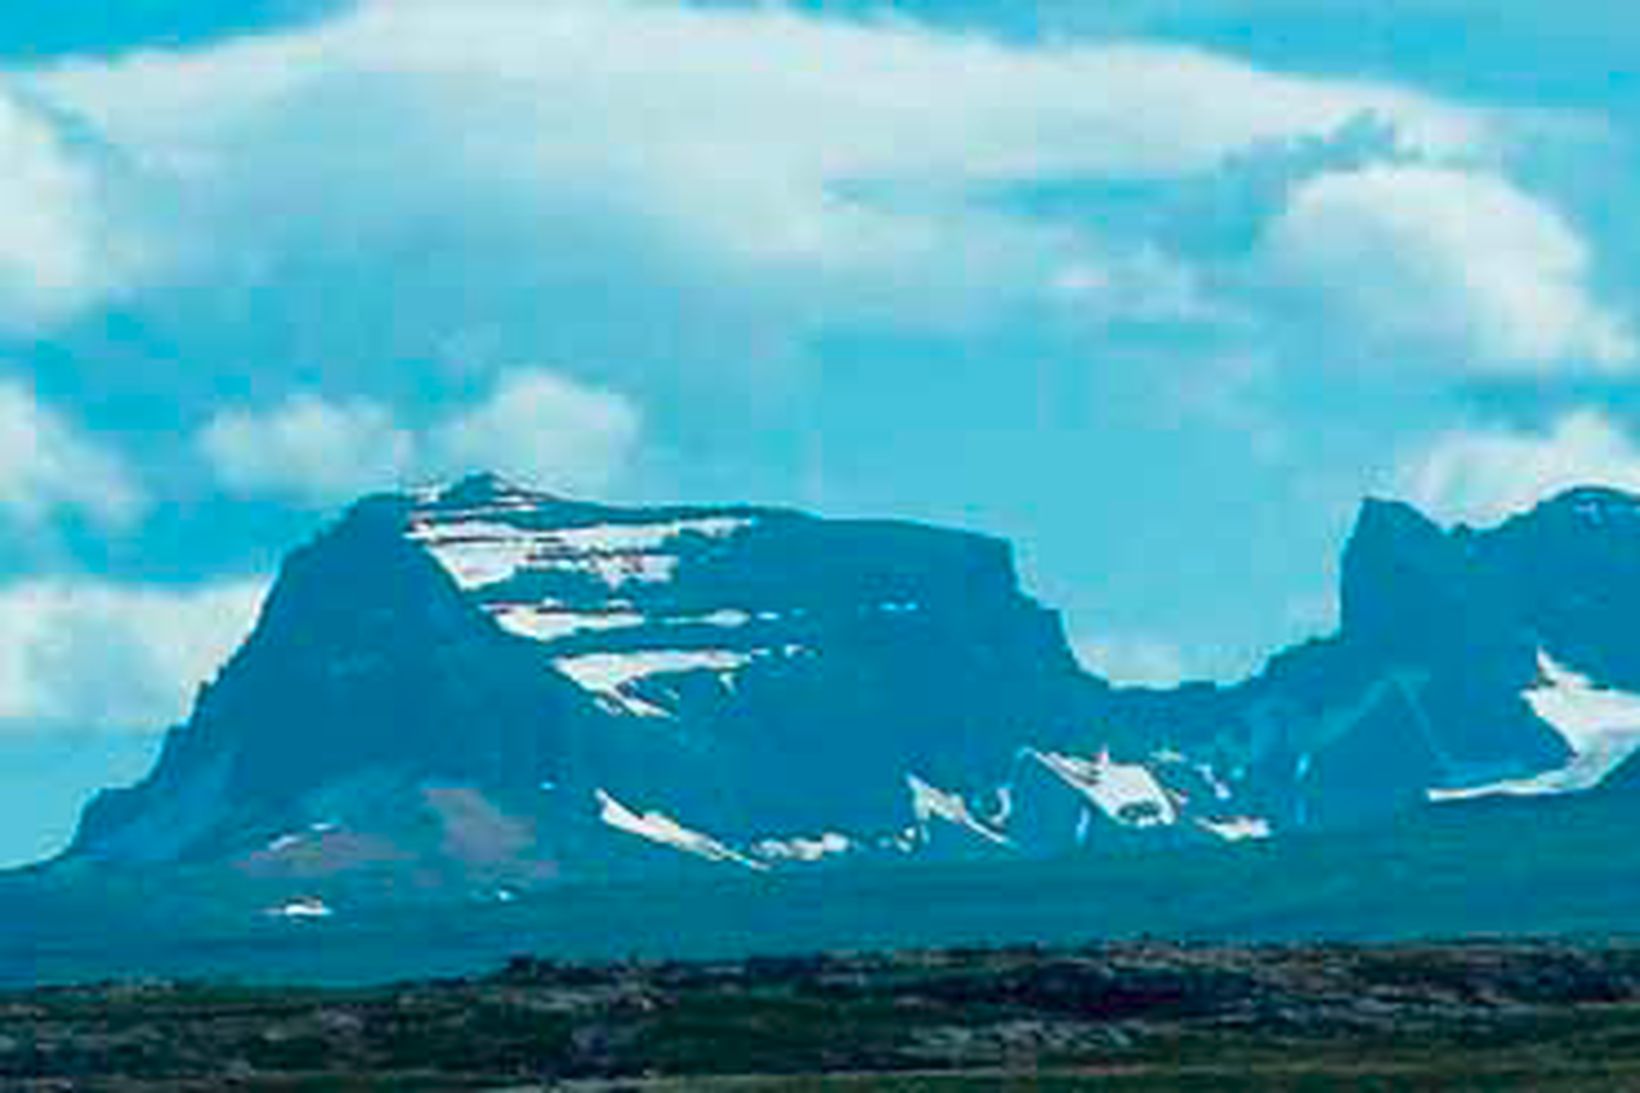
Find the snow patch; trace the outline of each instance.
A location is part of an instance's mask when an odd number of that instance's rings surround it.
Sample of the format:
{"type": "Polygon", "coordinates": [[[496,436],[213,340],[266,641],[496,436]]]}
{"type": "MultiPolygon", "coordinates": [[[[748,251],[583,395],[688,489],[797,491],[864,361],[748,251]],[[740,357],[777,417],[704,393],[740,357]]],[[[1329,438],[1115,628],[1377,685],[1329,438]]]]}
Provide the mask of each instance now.
{"type": "Polygon", "coordinates": [[[655,811],[640,814],[627,807],[603,789],[598,789],[594,793],[600,807],[600,820],[610,827],[709,861],[734,863],[756,871],[768,871],[768,865],[740,854],[716,839],[684,827],[669,816],[655,811]]]}
{"type": "Polygon", "coordinates": [[[292,849],[306,842],[313,836],[322,836],[338,830],[338,825],[332,822],[317,822],[309,824],[303,831],[282,834],[269,841],[264,851],[271,854],[279,854],[292,849]]]}
{"type": "Polygon", "coordinates": [[[616,630],[641,626],[648,620],[641,614],[629,611],[581,611],[530,604],[502,604],[490,606],[491,615],[501,627],[517,635],[541,642],[551,642],[583,633],[616,630]]]}
{"type": "Polygon", "coordinates": [[[964,798],[960,795],[942,790],[909,773],[905,778],[912,795],[913,812],[926,842],[930,822],[937,818],[975,833],[988,841],[1001,845],[1010,845],[1007,837],[985,825],[974,816],[964,798]]]}
{"type": "Polygon", "coordinates": [[[755,659],[751,653],[726,650],[700,649],[696,650],[652,650],[615,653],[600,653],[560,658],[554,661],[555,666],[582,687],[598,695],[604,703],[646,717],[667,716],[666,711],[627,691],[632,684],[649,677],[700,671],[717,672],[731,682],[733,673],[755,659]]]}
{"type": "Polygon", "coordinates": [[[655,551],[685,535],[691,534],[717,539],[730,537],[751,525],[753,521],[746,517],[706,517],[700,518],[636,524],[604,524],[562,529],[544,533],[555,544],[564,549],[579,552],[599,551],[606,552],[655,551]]]}
{"type": "Polygon", "coordinates": [[[1093,759],[1028,749],[1025,754],[1040,763],[1094,805],[1110,819],[1123,826],[1144,829],[1172,825],[1178,822],[1178,811],[1174,801],[1148,768],[1140,764],[1115,763],[1106,751],[1093,759]]]}
{"type": "Polygon", "coordinates": [[[1228,801],[1234,796],[1230,787],[1217,773],[1211,764],[1203,763],[1196,766],[1196,771],[1208,785],[1217,800],[1221,801],[1228,801]]]}
{"type": "Polygon", "coordinates": [[[504,523],[477,521],[457,521],[449,523],[433,522],[412,524],[409,538],[425,546],[460,588],[471,589],[508,580],[528,562],[535,550],[535,540],[531,534],[504,523]]]}
{"type": "Polygon", "coordinates": [[[1228,842],[1236,842],[1269,839],[1273,833],[1269,821],[1259,817],[1230,817],[1228,818],[1203,818],[1196,821],[1199,826],[1210,833],[1228,842]]]}
{"type": "Polygon", "coordinates": [[[534,529],[503,521],[456,517],[452,519],[424,518],[412,522],[408,537],[426,547],[461,588],[469,590],[506,581],[525,569],[570,570],[590,573],[614,589],[630,582],[653,583],[672,579],[679,559],[667,549],[686,534],[721,539],[738,533],[755,522],[748,517],[713,517],[631,524],[613,523],[554,529],[534,529]]]}
{"type": "Polygon", "coordinates": [[[780,861],[792,861],[810,863],[845,854],[853,850],[853,842],[847,837],[836,833],[828,832],[816,838],[769,839],[761,840],[753,846],[753,852],[761,858],[780,861]]]}
{"type": "Polygon", "coordinates": [[[265,913],[270,916],[290,920],[305,920],[326,919],[334,916],[334,912],[323,900],[316,898],[302,898],[268,909],[265,913]]]}
{"type": "MultiPolygon", "coordinates": [[[[696,623],[722,628],[739,628],[747,625],[754,620],[754,616],[747,611],[735,609],[722,609],[697,618],[684,618],[669,620],[673,622],[696,623]]],[[[766,619],[774,617],[771,613],[758,613],[756,619],[766,619]]]]}
{"type": "Polygon", "coordinates": [[[1640,749],[1640,695],[1596,686],[1592,680],[1556,662],[1545,650],[1538,651],[1539,683],[1522,694],[1537,716],[1557,731],[1574,754],[1572,760],[1563,767],[1529,778],[1504,781],[1478,787],[1430,790],[1432,801],[1451,801],[1498,795],[1513,796],[1536,796],[1576,792],[1596,787],[1640,749]]]}

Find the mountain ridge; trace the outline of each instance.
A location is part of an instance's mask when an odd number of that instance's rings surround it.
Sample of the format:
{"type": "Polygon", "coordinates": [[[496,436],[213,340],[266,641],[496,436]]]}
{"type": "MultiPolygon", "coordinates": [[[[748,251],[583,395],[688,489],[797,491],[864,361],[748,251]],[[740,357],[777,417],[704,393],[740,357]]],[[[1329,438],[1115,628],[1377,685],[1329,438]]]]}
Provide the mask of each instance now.
{"type": "Polygon", "coordinates": [[[1463,797],[1568,793],[1629,780],[1640,707],[1614,686],[1640,684],[1640,644],[1629,652],[1620,619],[1640,587],[1640,500],[1614,490],[1573,489],[1493,528],[1441,528],[1408,504],[1368,498],[1345,547],[1338,632],[1275,653],[1260,672],[1237,684],[1118,688],[1077,665],[1057,614],[1024,594],[1006,541],[903,521],[830,519],[762,506],[612,507],[536,493],[488,475],[449,487],[368,498],[287,561],[254,632],[210,686],[145,783],[97,799],[64,861],[79,868],[212,861],[242,873],[301,881],[356,873],[503,894],[558,881],[710,868],[789,870],[862,862],[1064,854],[1256,840],[1292,831],[1358,826],[1463,797]]]}

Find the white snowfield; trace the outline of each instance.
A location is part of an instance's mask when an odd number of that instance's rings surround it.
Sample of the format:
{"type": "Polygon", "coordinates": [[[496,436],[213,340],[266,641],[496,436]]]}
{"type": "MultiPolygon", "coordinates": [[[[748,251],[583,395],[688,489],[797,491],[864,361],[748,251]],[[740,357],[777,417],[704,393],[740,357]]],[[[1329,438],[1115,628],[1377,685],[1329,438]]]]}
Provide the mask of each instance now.
{"type": "Polygon", "coordinates": [[[1640,749],[1640,695],[1597,686],[1590,679],[1558,663],[1544,649],[1538,652],[1539,684],[1522,693],[1538,717],[1557,730],[1574,754],[1572,759],[1561,768],[1529,778],[1504,781],[1477,787],[1431,790],[1430,799],[1440,802],[1491,796],[1539,796],[1575,792],[1596,787],[1640,749]]]}
{"type": "Polygon", "coordinates": [[[426,547],[459,587],[470,590],[506,581],[524,570],[582,571],[614,589],[636,583],[653,583],[671,579],[677,564],[675,541],[688,534],[721,539],[738,533],[755,522],[751,517],[713,517],[632,524],[614,523],[546,530],[526,528],[501,520],[467,518],[464,513],[445,516],[418,516],[412,520],[408,537],[426,547]]]}
{"type": "Polygon", "coordinates": [[[542,642],[550,642],[584,633],[609,631],[641,626],[647,621],[644,615],[631,611],[614,610],[597,612],[572,610],[545,605],[511,603],[490,606],[489,610],[496,623],[511,633],[542,642]]]}
{"type": "Polygon", "coordinates": [[[628,691],[630,685],[648,677],[697,671],[709,671],[722,674],[732,681],[732,673],[752,662],[756,655],[742,651],[696,649],[692,650],[651,650],[617,653],[600,653],[558,658],[554,662],[556,667],[583,688],[627,712],[646,717],[667,716],[666,711],[628,691]]]}
{"type": "Polygon", "coordinates": [[[757,856],[766,860],[811,863],[846,854],[854,849],[853,841],[843,835],[831,831],[814,838],[765,839],[755,843],[752,849],[757,856]]]}
{"type": "Polygon", "coordinates": [[[605,790],[599,788],[594,794],[600,808],[600,820],[610,827],[709,861],[731,863],[757,871],[767,871],[770,867],[765,863],[743,855],[714,838],[684,827],[671,817],[655,811],[640,814],[624,805],[605,790]]]}
{"type": "Polygon", "coordinates": [[[545,603],[494,603],[484,605],[492,618],[504,629],[523,637],[542,642],[551,642],[582,634],[605,632],[657,624],[670,627],[700,626],[733,630],[749,625],[754,621],[773,621],[783,617],[775,612],[754,613],[736,609],[722,609],[702,614],[682,614],[653,617],[631,610],[631,604],[596,610],[577,609],[549,602],[545,603]]]}
{"type": "Polygon", "coordinates": [[[939,789],[913,774],[906,774],[906,783],[912,795],[913,812],[924,841],[928,838],[931,821],[938,819],[975,833],[990,842],[1002,845],[1010,845],[1008,838],[980,821],[974,816],[966,801],[961,795],[939,789]]]}
{"type": "Polygon", "coordinates": [[[1203,818],[1196,821],[1202,829],[1228,842],[1237,842],[1269,839],[1272,834],[1271,826],[1266,819],[1258,817],[1228,817],[1226,818],[1203,818]]]}
{"type": "Polygon", "coordinates": [[[335,822],[321,821],[309,824],[306,828],[300,831],[282,834],[269,841],[264,851],[271,854],[280,854],[305,844],[316,836],[323,836],[337,830],[338,826],[335,822]]]}
{"type": "Polygon", "coordinates": [[[1043,765],[1113,821],[1123,826],[1141,829],[1175,825],[1178,821],[1178,808],[1172,797],[1145,765],[1117,763],[1105,752],[1092,759],[1027,749],[1023,754],[1043,765]]]}

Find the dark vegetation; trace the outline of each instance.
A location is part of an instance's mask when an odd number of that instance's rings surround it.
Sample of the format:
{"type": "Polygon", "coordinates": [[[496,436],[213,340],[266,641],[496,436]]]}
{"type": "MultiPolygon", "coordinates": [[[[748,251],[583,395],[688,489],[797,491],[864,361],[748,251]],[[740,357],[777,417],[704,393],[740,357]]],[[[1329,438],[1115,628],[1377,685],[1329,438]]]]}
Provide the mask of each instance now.
{"type": "Polygon", "coordinates": [[[1640,1090],[1640,947],[1513,943],[1235,948],[1142,943],[1073,949],[948,950],[881,956],[828,955],[704,963],[658,962],[590,966],[519,957],[492,976],[363,989],[314,990],[159,982],[46,989],[0,995],[0,1090],[422,1090],[582,1088],[970,1090],[1066,1088],[1245,1090],[1407,1089],[1640,1090]]]}

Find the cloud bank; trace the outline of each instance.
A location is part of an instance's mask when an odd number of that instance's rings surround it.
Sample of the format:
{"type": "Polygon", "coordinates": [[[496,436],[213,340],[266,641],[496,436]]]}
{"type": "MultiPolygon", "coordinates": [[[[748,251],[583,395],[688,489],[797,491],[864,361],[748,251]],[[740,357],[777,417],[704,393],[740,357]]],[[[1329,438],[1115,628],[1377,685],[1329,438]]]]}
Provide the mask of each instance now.
{"type": "MultiPolygon", "coordinates": [[[[1381,119],[1405,151],[1440,157],[1485,156],[1498,139],[1491,115],[1383,84],[1286,76],[1203,51],[1159,44],[1085,44],[1035,49],[903,23],[854,23],[803,16],[785,8],[712,12],[639,0],[437,3],[375,0],[320,25],[184,53],[146,53],[112,61],[67,61],[20,72],[16,81],[115,149],[129,174],[114,180],[131,233],[166,241],[120,285],[160,312],[184,285],[194,321],[237,322],[252,292],[266,325],[303,323],[342,296],[355,314],[301,334],[340,368],[366,350],[365,325],[383,358],[440,357],[454,336],[517,357],[565,347],[649,356],[797,352],[805,338],[830,325],[869,322],[948,330],[1013,313],[1024,301],[1055,307],[1057,285],[1115,283],[1102,305],[1114,319],[1155,310],[1155,295],[1127,283],[1157,276],[1155,248],[1111,249],[1096,224],[1010,213],[994,202],[996,187],[1075,179],[1139,181],[1208,171],[1232,155],[1272,142],[1327,134],[1366,114],[1381,119]],[[553,299],[557,330],[542,329],[541,300],[553,299]],[[367,281],[364,266],[395,269],[389,284],[367,281]]],[[[83,208],[85,181],[40,150],[29,208],[83,208]]],[[[92,236],[65,223],[58,230],[84,247],[92,236]]],[[[78,262],[55,279],[78,281],[78,262]]]]}
{"type": "Polygon", "coordinates": [[[52,726],[79,731],[152,731],[175,724],[187,713],[196,687],[210,678],[249,630],[265,588],[261,581],[237,581],[190,589],[122,586],[87,580],[37,579],[0,586],[0,731],[33,732],[52,726]]]}
{"type": "Polygon", "coordinates": [[[1591,287],[1592,252],[1582,236],[1554,209],[1497,175],[1449,168],[1381,165],[1315,177],[1296,188],[1286,209],[1267,231],[1266,258],[1281,278],[1310,291],[1318,304],[1389,351],[1411,346],[1445,354],[1459,367],[1478,371],[1537,372],[1567,369],[1614,371],[1634,365],[1638,348],[1630,325],[1598,301],[1591,287]]]}
{"type": "Polygon", "coordinates": [[[142,515],[150,502],[117,455],[86,435],[58,411],[42,404],[30,389],[16,381],[0,380],[0,515],[34,528],[59,513],[74,514],[112,531],[127,528],[142,515]]]}
{"type": "Polygon", "coordinates": [[[301,505],[322,507],[417,480],[458,477],[476,471],[497,471],[565,492],[596,494],[610,486],[631,455],[641,433],[641,411],[626,397],[541,369],[513,369],[503,373],[481,401],[445,414],[420,431],[400,424],[387,407],[367,400],[329,402],[314,394],[301,394],[266,412],[232,409],[219,412],[199,434],[196,446],[225,490],[244,496],[273,496],[301,505]]]}
{"type": "Polygon", "coordinates": [[[1640,445],[1608,415],[1592,408],[1566,413],[1539,432],[1495,428],[1463,429],[1446,433],[1403,461],[1397,480],[1398,488],[1411,500],[1443,518],[1486,525],[1525,510],[1549,496],[1576,486],[1604,486],[1640,493],[1640,445]]]}

